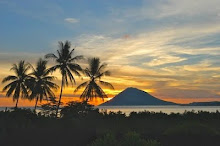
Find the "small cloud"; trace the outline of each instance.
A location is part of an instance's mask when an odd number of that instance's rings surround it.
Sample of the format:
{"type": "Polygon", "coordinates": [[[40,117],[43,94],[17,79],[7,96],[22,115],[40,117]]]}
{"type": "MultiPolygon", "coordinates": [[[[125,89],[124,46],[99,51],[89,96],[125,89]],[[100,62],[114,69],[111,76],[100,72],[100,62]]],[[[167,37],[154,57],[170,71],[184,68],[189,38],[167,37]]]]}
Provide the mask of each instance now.
{"type": "Polygon", "coordinates": [[[74,18],[66,18],[64,19],[66,22],[73,23],[78,23],[80,21],[78,19],[74,18]]]}
{"type": "Polygon", "coordinates": [[[144,65],[153,66],[157,66],[171,63],[175,63],[180,62],[188,59],[186,58],[182,58],[177,56],[173,56],[167,55],[165,56],[159,56],[151,61],[147,63],[143,63],[144,65]]]}
{"type": "Polygon", "coordinates": [[[122,36],[123,39],[127,39],[131,38],[131,35],[127,34],[126,34],[122,36]]]}

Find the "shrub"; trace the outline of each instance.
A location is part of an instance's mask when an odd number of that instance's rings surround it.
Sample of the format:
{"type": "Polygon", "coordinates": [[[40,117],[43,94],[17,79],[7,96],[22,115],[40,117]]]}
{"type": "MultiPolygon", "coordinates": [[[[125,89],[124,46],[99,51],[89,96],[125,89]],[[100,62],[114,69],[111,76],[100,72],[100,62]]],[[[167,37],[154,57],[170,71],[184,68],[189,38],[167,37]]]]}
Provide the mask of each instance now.
{"type": "Polygon", "coordinates": [[[158,146],[161,144],[155,140],[150,140],[146,141],[146,140],[141,138],[139,134],[135,132],[128,132],[124,137],[120,143],[119,146],[158,146]]]}
{"type": "Polygon", "coordinates": [[[67,106],[63,107],[61,111],[61,117],[66,118],[84,118],[90,116],[91,114],[94,119],[99,113],[97,108],[96,110],[94,107],[94,106],[89,104],[85,102],[76,102],[75,101],[67,103],[67,106]]]}
{"type": "Polygon", "coordinates": [[[108,133],[101,138],[96,139],[91,145],[92,146],[117,146],[117,141],[115,135],[112,134],[112,133],[108,133]]]}
{"type": "Polygon", "coordinates": [[[146,140],[141,138],[139,134],[135,132],[129,132],[125,134],[122,139],[116,139],[115,135],[111,134],[113,133],[108,133],[102,137],[95,140],[91,145],[92,146],[160,146],[160,143],[155,140],[146,140]]]}

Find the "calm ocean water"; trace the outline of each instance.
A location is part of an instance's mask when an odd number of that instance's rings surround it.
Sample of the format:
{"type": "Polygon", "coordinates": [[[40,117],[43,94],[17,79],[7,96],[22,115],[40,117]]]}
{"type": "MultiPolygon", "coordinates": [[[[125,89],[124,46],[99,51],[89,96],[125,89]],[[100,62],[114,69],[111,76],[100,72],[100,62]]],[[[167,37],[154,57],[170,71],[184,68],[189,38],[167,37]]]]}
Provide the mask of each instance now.
{"type": "MultiPolygon", "coordinates": [[[[217,110],[220,111],[220,106],[96,106],[97,109],[98,107],[100,111],[105,110],[108,112],[113,111],[111,112],[116,112],[120,111],[128,115],[131,113],[129,112],[138,112],[145,111],[156,112],[160,112],[160,111],[164,113],[170,114],[171,113],[184,113],[186,111],[190,111],[194,110],[196,112],[201,111],[216,112],[217,110]]],[[[5,107],[0,107],[0,111],[5,110],[5,107]]],[[[23,107],[25,108],[29,108],[33,109],[33,107],[23,107]]],[[[11,107],[7,108],[10,109],[10,108],[11,107]]]]}
{"type": "Polygon", "coordinates": [[[135,112],[147,111],[154,112],[160,112],[160,111],[164,113],[170,114],[171,113],[184,113],[186,111],[190,111],[194,110],[196,112],[201,111],[216,112],[217,110],[220,111],[220,106],[96,106],[101,110],[107,110],[107,112],[113,111],[111,112],[116,112],[120,111],[128,115],[132,112],[134,111],[135,112]]]}

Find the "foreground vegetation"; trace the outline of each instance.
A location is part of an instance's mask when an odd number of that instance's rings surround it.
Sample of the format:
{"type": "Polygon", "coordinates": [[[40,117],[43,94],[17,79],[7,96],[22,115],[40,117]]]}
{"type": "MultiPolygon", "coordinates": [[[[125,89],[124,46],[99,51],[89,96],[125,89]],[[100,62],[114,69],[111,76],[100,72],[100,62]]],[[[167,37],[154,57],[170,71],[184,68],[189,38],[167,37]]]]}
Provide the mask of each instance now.
{"type": "Polygon", "coordinates": [[[63,107],[60,112],[60,117],[56,119],[56,101],[50,100],[52,101],[42,106],[41,111],[37,113],[29,109],[23,109],[17,108],[10,110],[0,112],[0,137],[1,145],[20,145],[24,146],[26,145],[39,146],[49,145],[58,146],[62,145],[83,146],[113,146],[136,146],[169,146],[208,145],[217,146],[220,142],[220,114],[218,111],[214,113],[204,112],[200,112],[196,113],[192,111],[181,114],[173,114],[168,115],[164,113],[142,112],[138,113],[134,112],[127,116],[121,112],[115,113],[100,112],[91,105],[88,105],[85,101],[84,103],[72,102],[68,103],[68,105],[63,107]]]}

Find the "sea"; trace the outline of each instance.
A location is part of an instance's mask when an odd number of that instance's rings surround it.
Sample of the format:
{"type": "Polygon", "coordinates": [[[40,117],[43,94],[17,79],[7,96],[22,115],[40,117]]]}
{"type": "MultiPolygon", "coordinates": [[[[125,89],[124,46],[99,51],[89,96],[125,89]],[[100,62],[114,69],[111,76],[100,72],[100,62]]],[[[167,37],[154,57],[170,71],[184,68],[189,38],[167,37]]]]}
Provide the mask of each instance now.
{"type": "Polygon", "coordinates": [[[162,112],[167,114],[176,113],[183,113],[187,111],[192,111],[197,112],[201,111],[214,112],[219,111],[220,113],[220,106],[186,106],[175,105],[171,106],[97,106],[97,109],[98,107],[100,111],[115,112],[122,111],[120,112],[127,114],[125,115],[129,115],[132,112],[141,112],[145,111],[154,112],[162,112]]]}
{"type": "MultiPolygon", "coordinates": [[[[220,106],[183,106],[176,105],[172,106],[95,106],[95,108],[98,108],[102,113],[102,111],[111,112],[116,112],[120,111],[125,114],[128,115],[132,112],[141,112],[145,111],[154,112],[161,112],[169,114],[174,113],[183,113],[187,111],[192,111],[196,112],[201,111],[214,112],[219,111],[220,113],[220,106]]],[[[5,108],[7,107],[0,107],[0,111],[7,109],[5,108]]],[[[23,108],[27,108],[34,109],[33,107],[21,107],[23,108]]],[[[40,108],[38,108],[38,111],[40,111],[40,108]]],[[[8,109],[10,110],[10,107],[7,108],[8,109]]]]}

